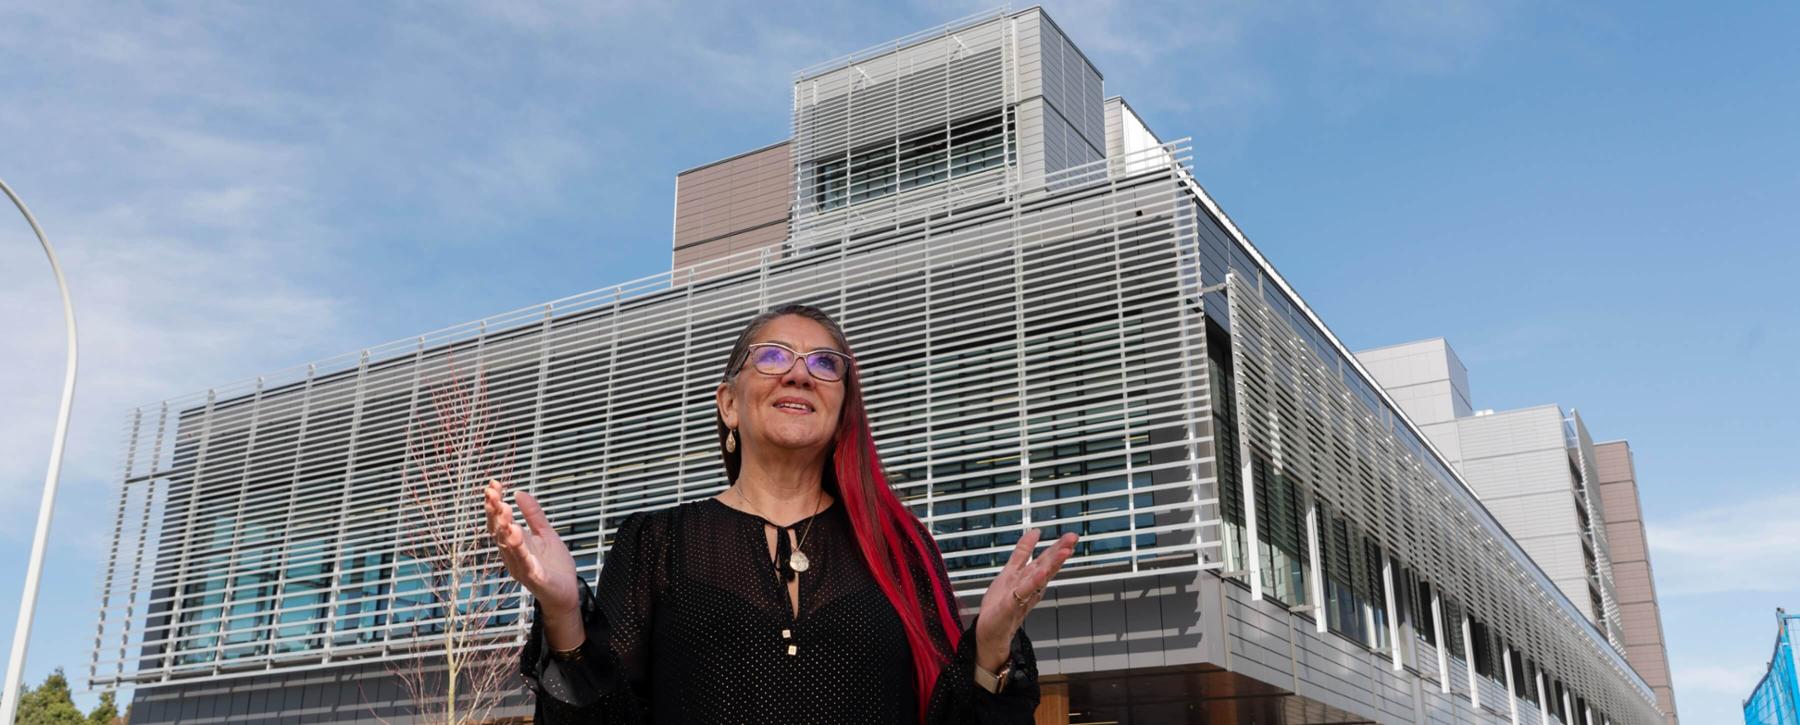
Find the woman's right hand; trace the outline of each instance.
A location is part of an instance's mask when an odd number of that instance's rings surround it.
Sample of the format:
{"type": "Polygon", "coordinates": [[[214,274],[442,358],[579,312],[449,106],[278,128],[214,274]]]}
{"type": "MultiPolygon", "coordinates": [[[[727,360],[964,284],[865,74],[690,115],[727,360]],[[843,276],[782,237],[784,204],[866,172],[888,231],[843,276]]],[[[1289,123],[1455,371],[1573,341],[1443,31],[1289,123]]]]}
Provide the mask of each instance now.
{"type": "Polygon", "coordinates": [[[529,529],[516,525],[512,507],[504,501],[505,488],[498,480],[490,480],[484,488],[484,500],[489,534],[496,544],[509,575],[536,597],[548,620],[579,624],[579,597],[575,564],[568,550],[554,530],[537,501],[528,492],[520,491],[514,494],[529,529]]]}

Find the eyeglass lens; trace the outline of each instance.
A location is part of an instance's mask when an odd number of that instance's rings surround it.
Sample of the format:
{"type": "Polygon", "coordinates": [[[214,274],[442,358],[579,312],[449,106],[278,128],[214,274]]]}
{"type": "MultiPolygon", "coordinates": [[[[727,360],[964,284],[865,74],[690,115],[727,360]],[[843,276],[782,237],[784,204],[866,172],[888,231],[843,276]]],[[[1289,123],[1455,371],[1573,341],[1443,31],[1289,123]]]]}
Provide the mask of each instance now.
{"type": "MultiPolygon", "coordinates": [[[[772,345],[764,345],[757,348],[752,355],[752,363],[760,373],[771,375],[782,375],[789,371],[794,363],[795,353],[785,348],[772,345]]],[[[816,351],[804,356],[810,374],[819,379],[829,381],[839,380],[842,376],[845,363],[839,355],[830,352],[816,351]]]]}

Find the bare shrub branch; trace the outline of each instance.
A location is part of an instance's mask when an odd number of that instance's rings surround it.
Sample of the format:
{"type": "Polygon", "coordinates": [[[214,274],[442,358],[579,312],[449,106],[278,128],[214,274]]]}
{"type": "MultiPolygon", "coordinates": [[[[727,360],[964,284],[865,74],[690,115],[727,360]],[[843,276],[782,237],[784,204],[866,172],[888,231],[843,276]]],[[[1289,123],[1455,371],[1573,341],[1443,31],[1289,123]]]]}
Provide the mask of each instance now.
{"type": "Polygon", "coordinates": [[[521,686],[515,668],[522,640],[514,624],[520,614],[518,585],[507,576],[487,536],[479,491],[491,478],[510,484],[514,458],[511,444],[495,448],[495,424],[488,404],[485,374],[478,368],[473,375],[460,375],[453,360],[445,379],[432,385],[430,409],[418,411],[408,423],[408,458],[403,477],[403,505],[395,522],[402,544],[395,564],[396,618],[409,617],[410,628],[394,629],[395,647],[407,647],[410,656],[390,662],[389,673],[401,682],[415,722],[448,725],[487,723],[494,709],[521,686]],[[404,610],[410,606],[421,607],[410,614],[404,610]]]}

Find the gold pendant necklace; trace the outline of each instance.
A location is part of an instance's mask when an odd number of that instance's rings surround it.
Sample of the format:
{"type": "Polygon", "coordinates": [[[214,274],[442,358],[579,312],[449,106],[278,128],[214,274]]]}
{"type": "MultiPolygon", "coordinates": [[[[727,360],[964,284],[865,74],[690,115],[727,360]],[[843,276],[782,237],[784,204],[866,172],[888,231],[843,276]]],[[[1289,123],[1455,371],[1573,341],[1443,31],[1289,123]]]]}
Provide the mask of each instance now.
{"type": "MultiPolygon", "coordinates": [[[[788,565],[791,570],[797,573],[805,573],[810,566],[810,561],[801,549],[808,537],[814,521],[818,513],[818,501],[822,494],[822,486],[815,498],[815,503],[813,514],[808,518],[806,527],[788,559],[788,565]]],[[[742,502],[748,507],[760,518],[767,522],[768,520],[743,494],[741,489],[734,486],[734,490],[742,502]]],[[[784,527],[777,526],[777,535],[785,538],[786,534],[784,527]]]]}

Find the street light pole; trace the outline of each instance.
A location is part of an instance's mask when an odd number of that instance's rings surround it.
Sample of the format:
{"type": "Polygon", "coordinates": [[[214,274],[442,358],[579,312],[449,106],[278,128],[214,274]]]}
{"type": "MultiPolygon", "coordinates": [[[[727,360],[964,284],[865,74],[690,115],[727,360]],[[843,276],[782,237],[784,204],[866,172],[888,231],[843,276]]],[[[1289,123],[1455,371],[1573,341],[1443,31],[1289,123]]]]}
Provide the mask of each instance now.
{"type": "Polygon", "coordinates": [[[9,725],[15,722],[24,664],[53,510],[55,497],[72,406],[77,365],[77,348],[76,325],[70,295],[61,267],[50,243],[33,215],[12,188],[0,179],[0,188],[24,216],[40,242],[52,268],[60,291],[67,337],[67,363],[58,420],[53,439],[50,463],[47,471],[34,539],[2,694],[0,698],[0,720],[9,725]]]}

